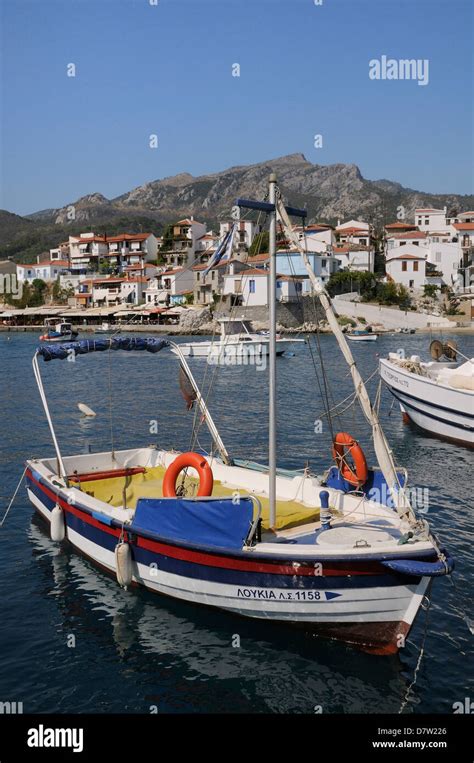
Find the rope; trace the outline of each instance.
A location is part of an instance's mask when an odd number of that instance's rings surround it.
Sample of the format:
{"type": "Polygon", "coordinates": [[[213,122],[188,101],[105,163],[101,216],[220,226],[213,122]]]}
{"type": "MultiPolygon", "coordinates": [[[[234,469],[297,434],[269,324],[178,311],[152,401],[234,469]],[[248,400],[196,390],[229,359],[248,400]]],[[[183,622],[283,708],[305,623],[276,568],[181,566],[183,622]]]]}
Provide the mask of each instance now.
{"type": "Polygon", "coordinates": [[[26,473],[27,468],[26,465],[12,497],[10,501],[2,519],[0,522],[0,529],[3,525],[14,502],[19,489],[22,482],[26,473]]]}
{"type": "Polygon", "coordinates": [[[414,672],[412,681],[408,687],[403,701],[398,712],[402,714],[408,703],[412,689],[417,681],[417,677],[421,664],[425,649],[425,645],[428,629],[431,602],[428,596],[424,597],[428,603],[426,609],[426,613],[424,629],[421,647],[416,666],[414,672]]]}

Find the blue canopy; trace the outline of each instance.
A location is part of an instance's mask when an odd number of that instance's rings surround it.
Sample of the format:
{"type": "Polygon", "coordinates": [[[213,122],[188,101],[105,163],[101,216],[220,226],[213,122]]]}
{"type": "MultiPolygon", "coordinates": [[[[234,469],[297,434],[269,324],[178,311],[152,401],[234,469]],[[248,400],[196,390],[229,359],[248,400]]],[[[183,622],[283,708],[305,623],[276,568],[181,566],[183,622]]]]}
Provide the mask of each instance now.
{"type": "Polygon", "coordinates": [[[72,351],[76,355],[80,355],[108,350],[144,351],[155,353],[170,345],[167,340],[150,337],[112,337],[96,339],[73,341],[62,344],[44,345],[38,348],[37,352],[47,361],[55,359],[65,359],[70,357],[72,351]]]}
{"type": "Polygon", "coordinates": [[[130,529],[134,531],[147,531],[170,541],[224,548],[241,549],[248,535],[253,518],[253,501],[247,497],[241,497],[239,503],[234,503],[232,499],[142,498],[138,500],[133,520],[130,529]]]}

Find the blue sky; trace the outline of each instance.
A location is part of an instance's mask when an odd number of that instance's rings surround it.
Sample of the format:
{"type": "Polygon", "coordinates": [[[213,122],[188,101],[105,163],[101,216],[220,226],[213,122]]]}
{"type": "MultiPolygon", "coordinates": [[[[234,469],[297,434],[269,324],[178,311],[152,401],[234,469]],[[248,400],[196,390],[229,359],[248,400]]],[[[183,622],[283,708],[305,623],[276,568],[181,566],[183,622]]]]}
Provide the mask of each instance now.
{"type": "Polygon", "coordinates": [[[297,152],[317,164],[356,163],[367,179],[388,178],[417,189],[442,193],[472,193],[472,3],[468,0],[323,0],[320,6],[309,0],[159,0],[156,6],[145,0],[2,0],[2,191],[0,206],[20,214],[63,205],[96,190],[111,198],[142,183],[184,171],[197,175],[297,152]],[[415,81],[370,80],[369,60],[383,56],[429,60],[429,85],[422,87],[415,81]],[[314,134],[323,134],[323,148],[314,148],[314,134]],[[66,77],[67,64],[75,63],[76,77],[66,77]],[[158,149],[149,148],[149,135],[158,135],[158,149]],[[240,77],[232,77],[233,63],[240,63],[240,77]]]}

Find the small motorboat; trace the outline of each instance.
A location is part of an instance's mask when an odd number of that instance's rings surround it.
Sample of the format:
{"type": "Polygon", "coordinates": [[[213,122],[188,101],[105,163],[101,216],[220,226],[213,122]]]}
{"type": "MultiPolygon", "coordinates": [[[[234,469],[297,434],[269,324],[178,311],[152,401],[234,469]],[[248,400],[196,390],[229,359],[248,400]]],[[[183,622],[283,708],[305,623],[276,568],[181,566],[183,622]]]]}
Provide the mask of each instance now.
{"type": "Polygon", "coordinates": [[[78,331],[74,328],[73,328],[71,323],[64,321],[56,322],[58,319],[45,319],[45,332],[38,338],[43,342],[57,342],[74,341],[78,335],[78,331]]]}
{"type": "MultiPolygon", "coordinates": [[[[223,317],[218,320],[220,327],[220,337],[212,340],[204,340],[192,342],[180,343],[180,352],[186,357],[197,357],[205,358],[210,362],[220,363],[224,361],[231,361],[236,358],[249,361],[251,358],[268,356],[270,345],[269,333],[266,334],[262,332],[255,333],[251,331],[250,321],[231,317],[223,317]]],[[[305,339],[297,338],[286,338],[276,335],[276,355],[282,355],[293,343],[304,343],[305,339]]],[[[172,353],[177,354],[173,348],[172,353]]]]}
{"type": "Polygon", "coordinates": [[[374,341],[378,339],[378,335],[372,331],[370,327],[367,329],[354,330],[345,334],[346,338],[352,341],[374,341]]]}

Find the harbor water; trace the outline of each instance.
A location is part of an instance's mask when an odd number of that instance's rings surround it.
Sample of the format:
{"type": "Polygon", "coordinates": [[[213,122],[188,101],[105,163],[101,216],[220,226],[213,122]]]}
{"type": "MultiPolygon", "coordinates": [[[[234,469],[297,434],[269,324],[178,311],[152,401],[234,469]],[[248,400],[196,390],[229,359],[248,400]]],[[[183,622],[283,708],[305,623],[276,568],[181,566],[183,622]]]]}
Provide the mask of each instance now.
{"type": "MultiPolygon", "coordinates": [[[[127,591],[67,546],[54,544],[27,500],[24,484],[1,531],[2,547],[0,558],[0,647],[1,651],[0,702],[21,702],[24,713],[180,713],[184,712],[283,713],[453,713],[453,704],[474,696],[466,661],[472,658],[472,580],[474,565],[472,522],[472,451],[435,439],[405,424],[387,389],[381,394],[380,415],[398,464],[409,469],[409,482],[431,527],[456,560],[455,575],[435,580],[430,594],[431,606],[421,610],[406,645],[396,657],[378,657],[283,626],[248,620],[137,590],[127,591]]],[[[194,412],[188,412],[178,389],[179,360],[166,350],[158,355],[115,352],[76,358],[76,362],[40,363],[62,453],[71,454],[150,445],[189,450],[194,412]],[[98,416],[85,419],[76,404],[85,402],[98,416]]],[[[278,463],[282,467],[321,474],[331,465],[331,433],[343,430],[355,435],[373,463],[368,428],[356,406],[348,406],[354,388],[333,336],[324,334],[319,340],[325,363],[322,370],[314,336],[310,347],[298,344],[278,361],[278,463]],[[329,422],[324,410],[345,399],[343,415],[329,422]]],[[[6,507],[29,457],[46,457],[54,453],[30,363],[38,340],[34,333],[0,334],[0,363],[2,442],[0,450],[2,510],[6,507]]],[[[220,366],[193,359],[191,365],[229,452],[235,457],[266,463],[267,454],[267,369],[260,365],[220,366]]],[[[401,348],[428,359],[429,334],[384,335],[372,343],[354,343],[351,347],[374,400],[379,382],[376,370],[379,357],[401,348]]],[[[454,336],[465,356],[474,356],[473,336],[454,336]]],[[[209,448],[209,435],[200,427],[196,447],[209,448]]]]}

